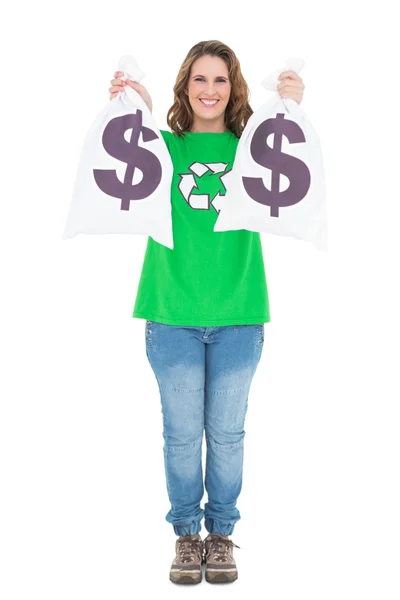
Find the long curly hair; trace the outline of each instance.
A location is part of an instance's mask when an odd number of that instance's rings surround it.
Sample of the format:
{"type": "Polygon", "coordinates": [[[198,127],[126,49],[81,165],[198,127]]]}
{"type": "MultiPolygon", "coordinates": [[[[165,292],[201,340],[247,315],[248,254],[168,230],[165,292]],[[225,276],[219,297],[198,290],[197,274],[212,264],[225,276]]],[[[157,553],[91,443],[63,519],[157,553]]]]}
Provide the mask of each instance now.
{"type": "Polygon", "coordinates": [[[249,88],[242,74],[239,61],[234,53],[228,46],[217,40],[200,41],[190,49],[183,62],[178,73],[174,87],[174,101],[167,114],[167,124],[175,134],[182,136],[186,132],[190,131],[193,125],[193,111],[188,98],[184,90],[187,89],[192,65],[199,57],[206,55],[217,56],[224,60],[227,66],[231,88],[229,101],[226,107],[224,118],[226,127],[240,138],[244,128],[253,111],[249,104],[249,88]]]}

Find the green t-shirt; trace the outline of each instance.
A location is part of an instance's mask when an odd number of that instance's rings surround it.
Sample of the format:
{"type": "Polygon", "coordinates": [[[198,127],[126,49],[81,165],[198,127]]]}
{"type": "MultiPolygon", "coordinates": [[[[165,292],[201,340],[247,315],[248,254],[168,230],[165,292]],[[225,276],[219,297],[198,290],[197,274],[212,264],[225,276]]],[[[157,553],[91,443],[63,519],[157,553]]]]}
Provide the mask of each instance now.
{"type": "Polygon", "coordinates": [[[231,130],[222,133],[206,132],[187,132],[182,139],[170,131],[160,130],[170,153],[174,168],[171,186],[171,208],[174,248],[170,249],[154,240],[149,236],[132,316],[171,325],[196,326],[219,326],[249,324],[259,324],[270,321],[269,305],[260,234],[243,229],[214,232],[213,228],[218,217],[218,199],[227,192],[223,182],[223,175],[232,169],[239,139],[231,130]]]}

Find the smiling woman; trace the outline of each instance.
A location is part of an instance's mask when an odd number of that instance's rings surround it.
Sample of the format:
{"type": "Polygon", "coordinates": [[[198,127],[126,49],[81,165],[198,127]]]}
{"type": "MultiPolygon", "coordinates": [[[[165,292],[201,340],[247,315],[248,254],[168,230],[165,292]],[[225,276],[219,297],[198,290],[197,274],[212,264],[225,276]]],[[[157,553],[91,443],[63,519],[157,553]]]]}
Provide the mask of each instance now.
{"type": "Polygon", "coordinates": [[[206,579],[211,582],[234,581],[238,575],[232,552],[233,542],[229,539],[240,516],[236,503],[241,490],[244,446],[244,422],[250,385],[264,346],[264,323],[271,321],[260,234],[249,230],[213,231],[226,191],[240,136],[252,112],[248,102],[249,90],[241,72],[238,59],[230,48],[216,39],[193,45],[180,68],[174,88],[174,103],[166,115],[171,131],[161,130],[174,166],[171,195],[174,249],[168,248],[149,237],[132,317],[146,319],[145,332],[146,353],[159,385],[163,416],[164,456],[168,495],[171,505],[166,517],[178,537],[175,548],[176,554],[170,570],[170,579],[176,583],[199,583],[202,577],[202,542],[200,534],[202,518],[209,535],[205,545],[206,579]],[[201,449],[204,430],[207,444],[207,463],[203,486],[201,449]],[[200,508],[205,484],[209,501],[200,508]]]}

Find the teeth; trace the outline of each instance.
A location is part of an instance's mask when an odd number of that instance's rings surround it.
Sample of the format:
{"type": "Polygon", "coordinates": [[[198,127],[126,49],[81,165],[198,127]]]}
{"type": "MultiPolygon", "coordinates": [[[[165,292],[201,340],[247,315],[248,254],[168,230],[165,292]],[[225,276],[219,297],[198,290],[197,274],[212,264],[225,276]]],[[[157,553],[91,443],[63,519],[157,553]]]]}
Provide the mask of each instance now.
{"type": "Polygon", "coordinates": [[[208,105],[213,105],[217,103],[217,100],[211,101],[207,101],[203,99],[200,99],[201,102],[208,105]]]}

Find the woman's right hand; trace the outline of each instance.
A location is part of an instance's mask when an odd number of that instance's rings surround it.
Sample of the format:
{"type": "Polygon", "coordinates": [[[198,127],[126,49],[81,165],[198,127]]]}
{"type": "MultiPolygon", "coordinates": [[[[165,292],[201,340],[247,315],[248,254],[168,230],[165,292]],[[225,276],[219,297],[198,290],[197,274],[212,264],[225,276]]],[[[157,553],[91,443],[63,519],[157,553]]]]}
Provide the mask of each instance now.
{"type": "Polygon", "coordinates": [[[128,85],[137,92],[146,104],[152,113],[152,100],[149,93],[144,86],[137,82],[132,81],[128,79],[125,81],[120,78],[124,76],[124,72],[117,71],[114,75],[114,79],[111,80],[111,86],[113,86],[109,88],[110,95],[109,99],[112,100],[119,92],[123,91],[125,86],[128,85]]]}

